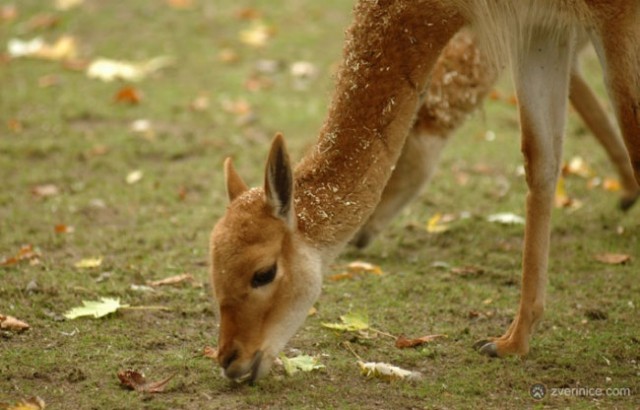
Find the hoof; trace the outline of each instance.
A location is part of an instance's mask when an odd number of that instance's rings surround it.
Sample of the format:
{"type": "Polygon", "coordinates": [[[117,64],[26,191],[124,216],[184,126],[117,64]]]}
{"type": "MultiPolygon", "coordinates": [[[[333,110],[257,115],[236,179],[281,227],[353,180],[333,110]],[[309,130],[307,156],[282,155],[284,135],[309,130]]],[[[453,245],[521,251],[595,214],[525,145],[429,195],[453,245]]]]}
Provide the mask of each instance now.
{"type": "Polygon", "coordinates": [[[480,340],[474,344],[474,349],[478,351],[481,354],[490,357],[499,357],[496,343],[492,341],[488,340],[480,340]]]}
{"type": "Polygon", "coordinates": [[[628,211],[636,202],[640,196],[640,194],[628,197],[624,197],[620,199],[619,204],[619,208],[623,211],[628,211]]]}
{"type": "Polygon", "coordinates": [[[369,232],[365,230],[361,230],[356,234],[350,242],[350,244],[354,246],[358,249],[363,249],[367,247],[371,242],[373,238],[373,235],[369,233],[369,232]]]}

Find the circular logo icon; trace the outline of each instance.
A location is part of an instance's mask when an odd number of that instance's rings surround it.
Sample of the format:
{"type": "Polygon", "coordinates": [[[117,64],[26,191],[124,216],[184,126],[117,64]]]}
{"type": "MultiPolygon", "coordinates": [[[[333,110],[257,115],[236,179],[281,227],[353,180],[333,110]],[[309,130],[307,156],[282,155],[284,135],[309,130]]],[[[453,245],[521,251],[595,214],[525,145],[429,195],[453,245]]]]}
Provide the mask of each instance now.
{"type": "Polygon", "coordinates": [[[542,400],[546,396],[547,388],[543,383],[536,383],[530,386],[530,394],[533,399],[538,401],[542,400]]]}

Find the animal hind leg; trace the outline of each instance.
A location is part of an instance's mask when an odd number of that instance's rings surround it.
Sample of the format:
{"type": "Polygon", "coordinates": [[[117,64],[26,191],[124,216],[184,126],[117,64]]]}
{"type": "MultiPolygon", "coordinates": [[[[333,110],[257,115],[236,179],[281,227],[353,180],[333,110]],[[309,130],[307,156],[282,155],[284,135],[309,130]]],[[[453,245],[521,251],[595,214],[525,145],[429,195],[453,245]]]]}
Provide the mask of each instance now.
{"type": "Polygon", "coordinates": [[[580,73],[576,66],[571,73],[570,90],[570,101],[585,123],[605,150],[610,160],[616,169],[623,188],[623,193],[619,205],[622,210],[627,210],[632,207],[640,195],[640,187],[635,179],[624,143],[616,128],[609,118],[599,101],[580,73]]]}

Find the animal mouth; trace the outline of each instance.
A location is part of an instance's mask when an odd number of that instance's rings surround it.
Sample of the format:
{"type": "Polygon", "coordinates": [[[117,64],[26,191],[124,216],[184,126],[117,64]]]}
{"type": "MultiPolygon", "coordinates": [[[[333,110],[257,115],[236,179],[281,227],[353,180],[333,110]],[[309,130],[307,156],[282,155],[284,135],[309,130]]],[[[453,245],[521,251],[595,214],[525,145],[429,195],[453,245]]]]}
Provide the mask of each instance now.
{"type": "Polygon", "coordinates": [[[243,375],[232,380],[237,383],[242,383],[247,382],[252,386],[258,378],[259,371],[263,356],[263,351],[257,351],[254,355],[250,365],[249,371],[243,375]]]}

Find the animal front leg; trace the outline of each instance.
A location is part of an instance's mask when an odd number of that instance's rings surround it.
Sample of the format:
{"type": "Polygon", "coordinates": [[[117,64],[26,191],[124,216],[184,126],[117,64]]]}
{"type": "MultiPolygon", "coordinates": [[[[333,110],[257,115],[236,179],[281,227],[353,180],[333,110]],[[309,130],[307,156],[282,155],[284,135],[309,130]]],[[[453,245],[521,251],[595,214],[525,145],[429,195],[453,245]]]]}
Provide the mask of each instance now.
{"type": "Polygon", "coordinates": [[[522,267],[522,278],[520,302],[516,317],[503,336],[479,342],[475,345],[481,353],[491,356],[526,355],[529,350],[529,341],[536,325],[542,317],[544,310],[550,235],[551,214],[562,154],[562,137],[565,120],[570,65],[573,48],[570,33],[557,37],[543,29],[533,28],[530,42],[518,50],[515,60],[514,77],[520,108],[522,146],[525,162],[526,178],[529,190],[526,202],[526,220],[522,267]]]}

